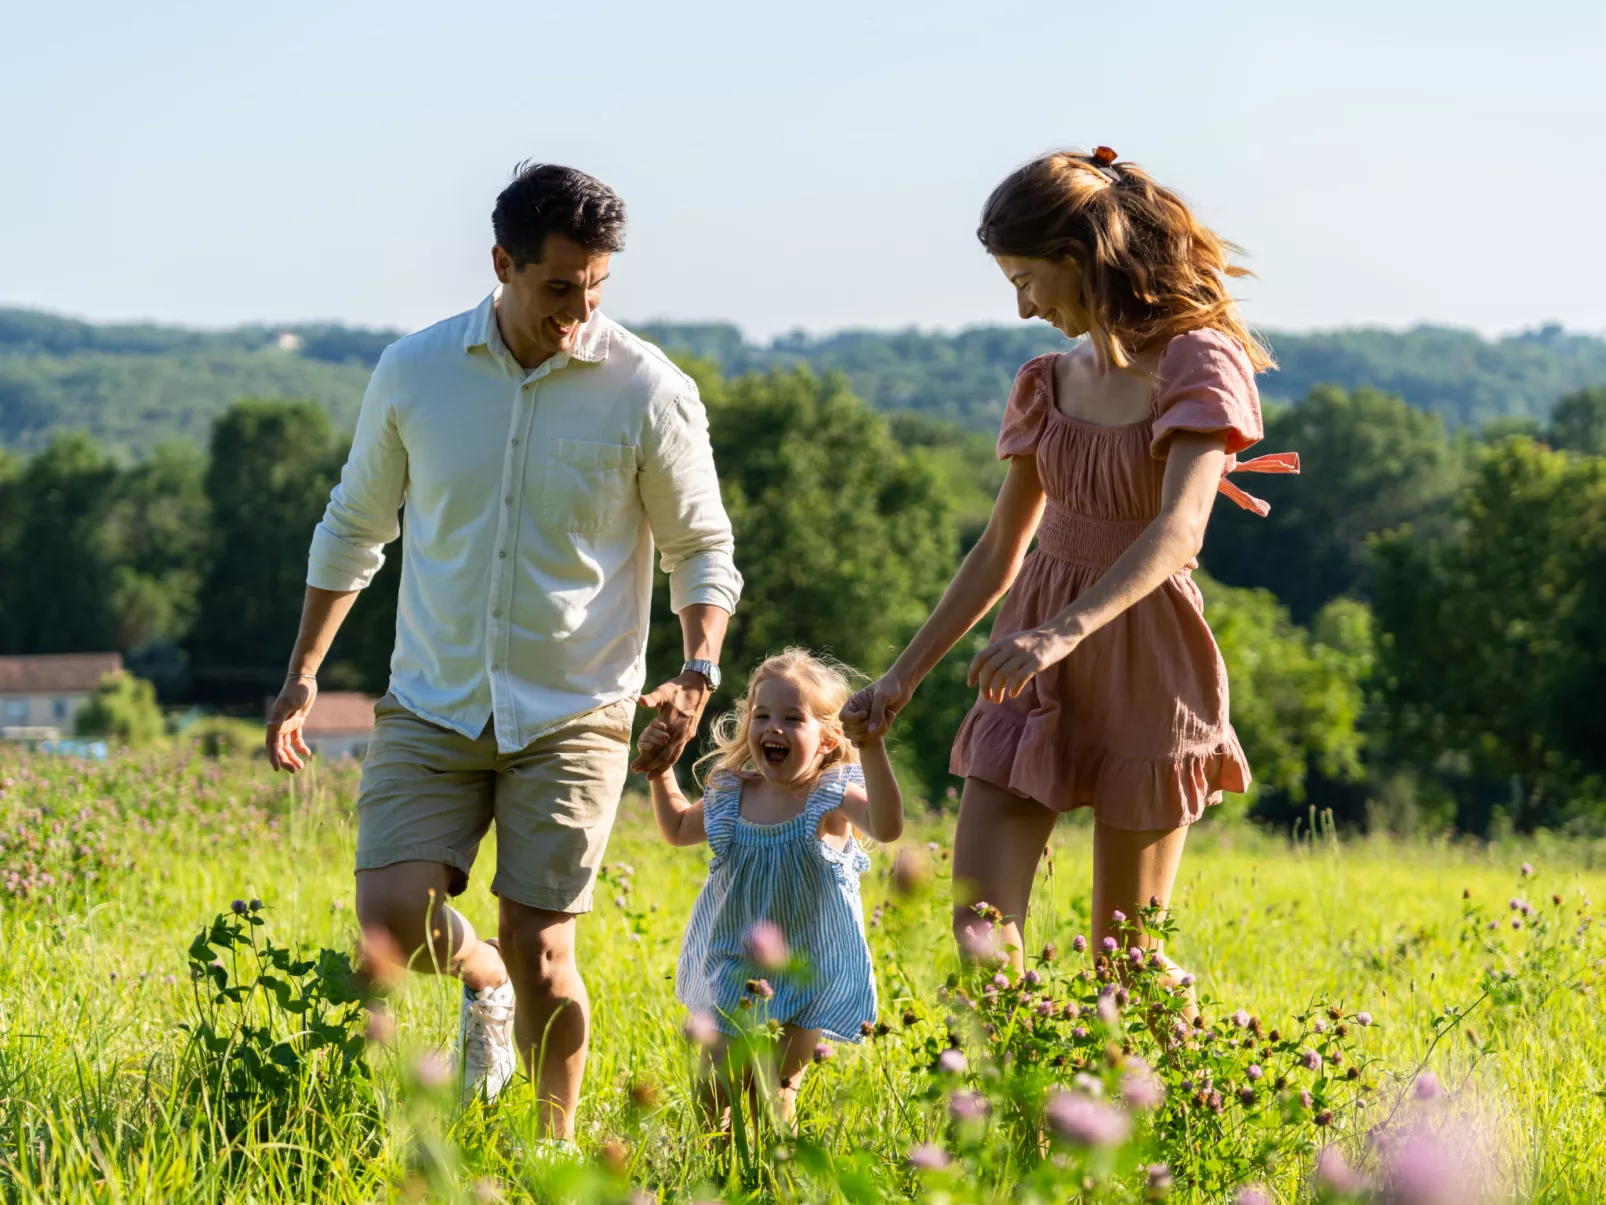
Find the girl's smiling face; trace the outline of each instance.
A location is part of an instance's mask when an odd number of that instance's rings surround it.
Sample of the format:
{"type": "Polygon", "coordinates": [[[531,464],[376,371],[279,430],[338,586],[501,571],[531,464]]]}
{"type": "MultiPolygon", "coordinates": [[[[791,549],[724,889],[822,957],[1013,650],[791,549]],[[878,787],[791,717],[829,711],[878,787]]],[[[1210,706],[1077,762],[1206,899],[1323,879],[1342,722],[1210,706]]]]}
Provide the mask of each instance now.
{"type": "Polygon", "coordinates": [[[1055,260],[998,255],[994,259],[1016,291],[1018,313],[1022,319],[1041,318],[1070,338],[1076,338],[1088,333],[1093,319],[1081,303],[1082,274],[1074,259],[1068,256],[1055,260]]]}
{"type": "Polygon", "coordinates": [[[792,785],[812,779],[821,761],[835,746],[834,738],[814,715],[802,684],[788,677],[778,676],[764,679],[754,691],[748,716],[748,748],[754,764],[765,779],[778,785],[792,785]]]}

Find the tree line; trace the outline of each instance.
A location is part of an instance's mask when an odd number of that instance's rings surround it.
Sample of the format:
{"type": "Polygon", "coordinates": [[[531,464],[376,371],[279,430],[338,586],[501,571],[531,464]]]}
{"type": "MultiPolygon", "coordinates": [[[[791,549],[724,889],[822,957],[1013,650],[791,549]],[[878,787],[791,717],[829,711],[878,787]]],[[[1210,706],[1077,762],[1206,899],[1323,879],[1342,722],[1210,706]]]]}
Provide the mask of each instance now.
{"type": "MultiPolygon", "coordinates": [[[[1354,823],[1485,832],[1500,824],[1606,826],[1606,737],[1598,704],[1606,663],[1597,634],[1606,624],[1606,388],[1572,393],[1543,428],[1452,433],[1441,420],[1377,390],[1318,388],[1298,405],[1269,411],[1265,448],[1301,452],[1303,477],[1256,479],[1274,509],[1264,521],[1218,506],[1201,562],[1207,612],[1230,666],[1234,717],[1258,778],[1254,795],[1233,805],[1283,825],[1317,804],[1354,823]]],[[[195,704],[255,717],[279,684],[299,613],[308,541],[344,460],[348,440],[318,403],[259,400],[233,403],[213,424],[205,451],[173,442],[130,466],[80,433],[58,434],[30,457],[0,452],[0,652],[33,653],[119,649],[168,705],[195,704]]],[[[870,674],[884,667],[934,603],[983,522],[1000,473],[986,438],[922,416],[882,416],[858,399],[845,376],[795,367],[725,379],[709,361],[687,362],[703,392],[747,591],[729,634],[727,698],[762,654],[789,642],[828,650],[870,674]]],[[[928,679],[901,726],[898,756],[916,789],[940,802],[956,784],[945,775],[949,743],[971,699],[964,668],[986,638],[983,624],[928,679]]],[[[393,639],[400,545],[341,633],[324,673],[324,687],[384,691],[393,639]]],[[[660,588],[648,651],[653,675],[672,672],[680,642],[660,588]]]]}

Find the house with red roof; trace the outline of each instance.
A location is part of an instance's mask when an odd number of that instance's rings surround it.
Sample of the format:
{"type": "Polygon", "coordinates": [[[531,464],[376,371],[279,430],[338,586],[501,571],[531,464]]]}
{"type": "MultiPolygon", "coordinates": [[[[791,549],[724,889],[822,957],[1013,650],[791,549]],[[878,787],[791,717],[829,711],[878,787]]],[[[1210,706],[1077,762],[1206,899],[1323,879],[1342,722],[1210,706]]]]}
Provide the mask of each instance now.
{"type": "Polygon", "coordinates": [[[77,715],[104,676],[122,671],[123,663],[120,653],[106,653],[0,656],[0,739],[50,740],[75,733],[77,715]]]}

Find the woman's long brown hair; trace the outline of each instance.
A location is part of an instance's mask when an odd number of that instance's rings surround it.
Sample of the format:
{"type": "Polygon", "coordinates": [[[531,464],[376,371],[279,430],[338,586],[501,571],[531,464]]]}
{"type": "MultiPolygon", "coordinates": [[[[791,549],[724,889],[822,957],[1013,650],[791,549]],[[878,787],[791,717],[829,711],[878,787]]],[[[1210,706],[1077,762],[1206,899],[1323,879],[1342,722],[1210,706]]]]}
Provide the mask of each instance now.
{"type": "Polygon", "coordinates": [[[1161,346],[1177,335],[1200,328],[1218,329],[1239,342],[1257,372],[1273,366],[1270,350],[1247,328],[1227,287],[1227,278],[1254,275],[1229,259],[1242,251],[1201,224],[1178,195],[1160,186],[1134,163],[1098,160],[1067,150],[1044,156],[1018,169],[997,186],[984,207],[977,236],[989,254],[1054,260],[1070,255],[1081,269],[1083,307],[1097,320],[1093,334],[1110,363],[1126,367],[1134,353],[1161,346]]]}

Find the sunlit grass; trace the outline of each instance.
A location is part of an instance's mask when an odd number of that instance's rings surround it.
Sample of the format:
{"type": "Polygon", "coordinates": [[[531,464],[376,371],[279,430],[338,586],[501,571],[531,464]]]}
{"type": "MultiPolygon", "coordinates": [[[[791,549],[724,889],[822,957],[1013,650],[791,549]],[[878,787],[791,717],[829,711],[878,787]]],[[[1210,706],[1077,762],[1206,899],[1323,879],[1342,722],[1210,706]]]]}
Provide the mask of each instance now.
{"type": "MultiPolygon", "coordinates": [[[[352,768],[324,767],[292,784],[256,764],[159,756],[85,767],[41,759],[0,761],[0,829],[63,824],[88,807],[109,847],[92,882],[58,874],[50,902],[0,893],[0,1191],[8,1201],[377,1201],[425,1192],[432,1198],[531,1200],[536,1184],[554,1184],[535,1160],[533,1095],[523,1083],[491,1111],[439,1109],[408,1071],[420,1051],[449,1048],[457,1021],[454,984],[416,977],[395,1002],[400,1044],[372,1049],[371,1107],[338,1117],[292,1118],[269,1140],[245,1139],[219,1159],[215,1142],[178,1096],[174,1080],[195,998],[184,953],[192,937],[234,898],[263,900],[266,931],[280,944],[351,949],[352,768]]],[[[1519,1201],[1606,1201],[1606,1029],[1589,960],[1530,965],[1519,1002],[1482,1002],[1434,1046],[1434,1018],[1480,1001],[1486,968],[1516,959],[1526,933],[1512,930],[1508,898],[1520,895],[1570,933],[1606,888],[1601,848],[1549,840],[1492,846],[1435,842],[1296,840],[1206,824],[1193,835],[1174,905],[1183,932],[1171,952],[1227,1010],[1241,1006],[1275,1023],[1327,998],[1375,1017],[1361,1044],[1378,1069],[1372,1114],[1335,1140],[1360,1159],[1366,1126],[1384,1117],[1424,1063],[1479,1117],[1484,1140],[1519,1201]]],[[[665,1199],[734,1199],[719,1147],[703,1134],[672,979],[682,926],[703,876],[706,851],[662,848],[641,800],[627,800],[609,854],[611,871],[579,936],[594,1008],[594,1039],[579,1130],[581,1146],[619,1176],[570,1185],[573,1194],[607,1197],[609,1184],[644,1186],[665,1199]],[[632,1085],[652,1085],[662,1103],[644,1113],[631,1099],[632,1085]]],[[[809,1073],[800,1102],[802,1133],[845,1167],[866,1166],[877,1193],[895,1196],[914,1187],[904,1155],[930,1128],[906,1103],[921,1076],[895,1043],[868,1043],[809,1073]]],[[[1090,869],[1087,827],[1067,821],[1046,864],[1027,944],[1034,949],[1086,929],[1090,869]]],[[[899,964],[915,998],[929,1004],[956,963],[948,936],[942,874],[894,948],[883,928],[871,932],[884,966],[899,964]]],[[[495,925],[487,873],[478,875],[460,905],[479,926],[495,925]]],[[[1305,1199],[1308,1158],[1271,1186],[1288,1200],[1305,1199]]],[[[887,895],[888,850],[863,884],[870,907],[887,895]]],[[[915,842],[945,848],[952,823],[937,820],[910,833],[915,842]]],[[[883,982],[883,1016],[901,1009],[883,982]]]]}

